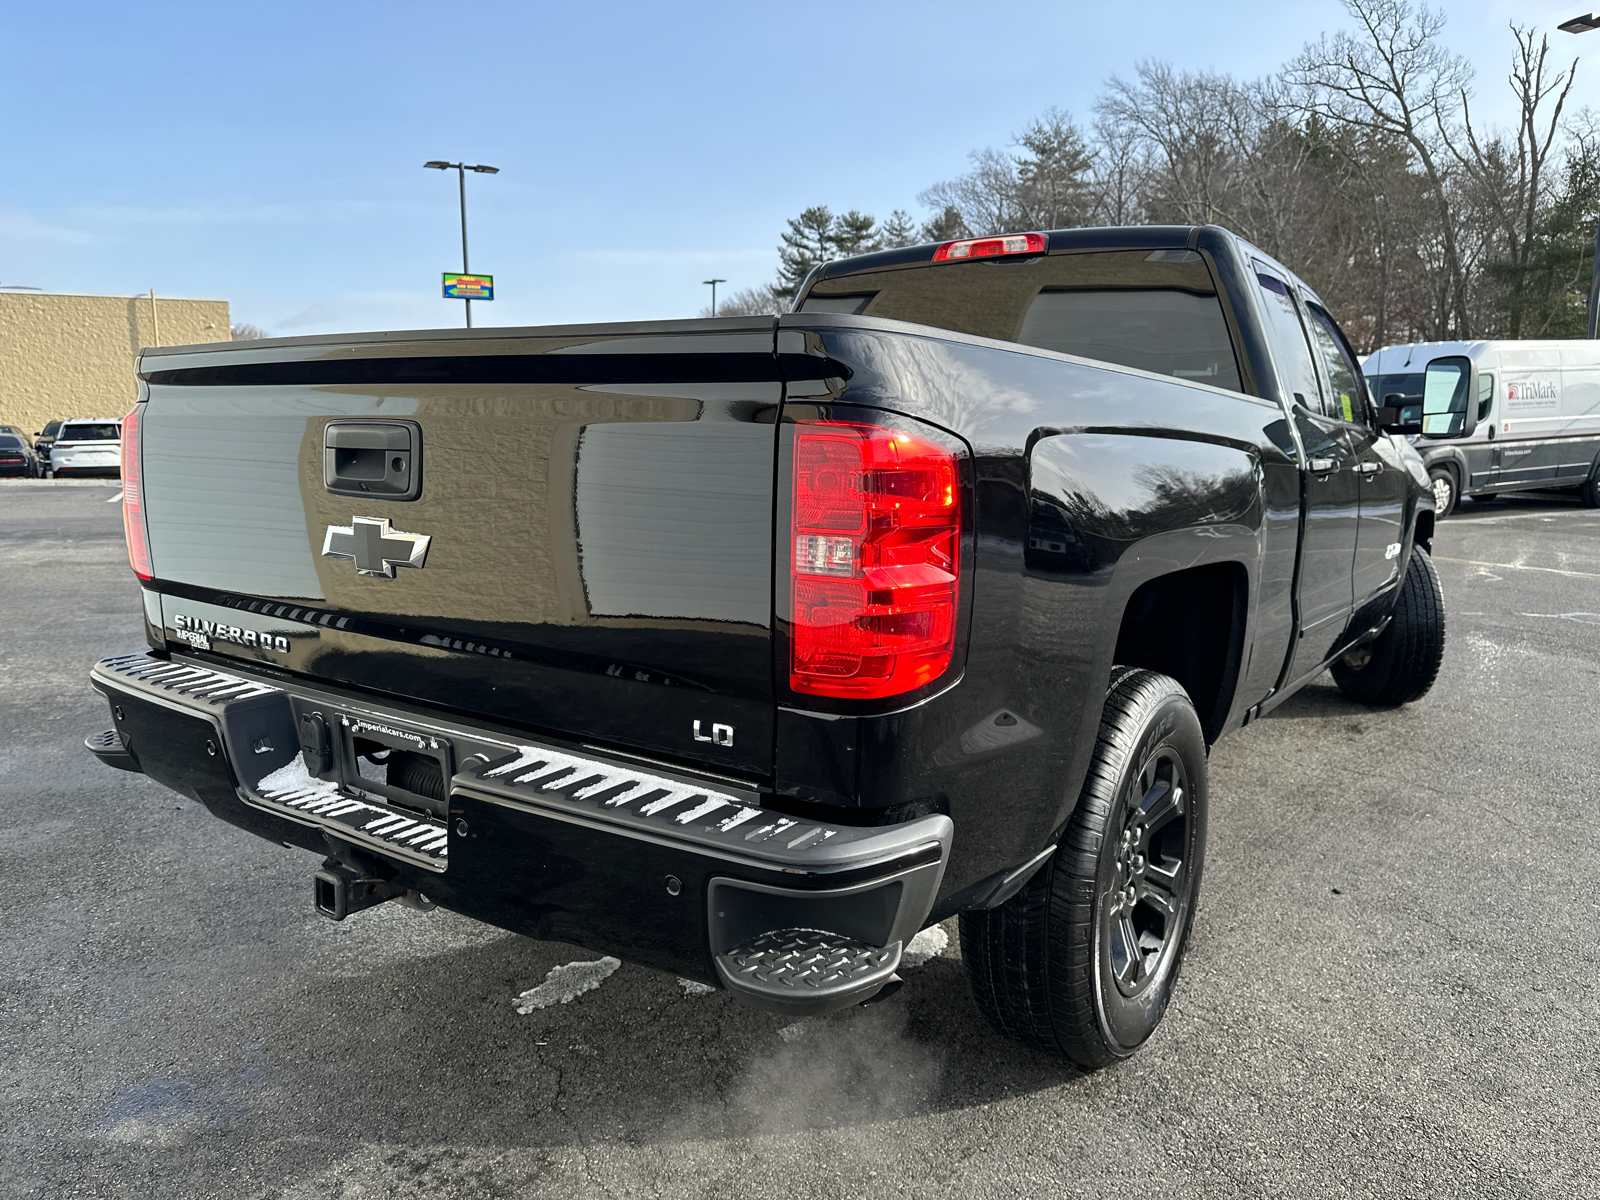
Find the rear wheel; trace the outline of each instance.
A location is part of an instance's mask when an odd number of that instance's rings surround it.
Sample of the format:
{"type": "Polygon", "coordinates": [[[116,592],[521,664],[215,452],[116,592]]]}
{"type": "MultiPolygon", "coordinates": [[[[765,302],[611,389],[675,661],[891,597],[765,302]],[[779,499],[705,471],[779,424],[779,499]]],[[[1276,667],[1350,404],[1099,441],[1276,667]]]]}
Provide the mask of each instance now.
{"type": "Polygon", "coordinates": [[[1207,780],[1206,749],[1198,718],[1186,692],[1174,679],[1145,670],[1118,669],[1105,702],[1096,748],[1078,804],[1057,850],[1017,895],[995,910],[966,913],[960,917],[962,951],[975,999],[991,1023],[1001,1032],[1092,1070],[1132,1055],[1152,1034],[1167,1009],[1178,975],[1198,896],[1205,839],[1207,780]]]}
{"type": "Polygon", "coordinates": [[[1436,519],[1449,515],[1455,509],[1459,496],[1459,492],[1454,473],[1446,467],[1435,467],[1430,472],[1431,484],[1436,506],[1436,519]]]}
{"type": "Polygon", "coordinates": [[[1438,575],[1427,552],[1415,546],[1389,625],[1378,638],[1343,655],[1331,668],[1334,680],[1345,694],[1366,705],[1393,706],[1417,700],[1430,690],[1441,666],[1445,645],[1445,615],[1438,575]]]}

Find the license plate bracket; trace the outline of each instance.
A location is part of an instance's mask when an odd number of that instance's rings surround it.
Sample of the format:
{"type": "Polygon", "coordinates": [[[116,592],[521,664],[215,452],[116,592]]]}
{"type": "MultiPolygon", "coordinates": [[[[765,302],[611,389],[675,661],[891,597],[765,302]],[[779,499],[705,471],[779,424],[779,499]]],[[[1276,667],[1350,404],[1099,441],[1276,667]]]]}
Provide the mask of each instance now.
{"type": "Polygon", "coordinates": [[[344,714],[338,717],[335,762],[338,781],[342,789],[368,791],[397,806],[443,818],[447,816],[450,781],[454,772],[454,749],[450,740],[426,729],[414,729],[401,724],[344,714]],[[363,760],[371,766],[363,771],[363,760]]]}

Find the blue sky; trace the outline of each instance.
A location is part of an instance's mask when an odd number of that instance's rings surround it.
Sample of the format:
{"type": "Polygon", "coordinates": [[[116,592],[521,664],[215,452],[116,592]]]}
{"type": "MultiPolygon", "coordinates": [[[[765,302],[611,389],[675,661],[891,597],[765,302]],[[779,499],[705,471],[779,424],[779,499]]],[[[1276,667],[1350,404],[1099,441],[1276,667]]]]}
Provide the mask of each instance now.
{"type": "MultiPolygon", "coordinates": [[[[499,176],[468,176],[473,267],[496,274],[498,299],[474,307],[480,326],[694,316],[708,300],[701,279],[722,275],[732,290],[771,279],[783,220],[811,203],[925,215],[915,201],[922,188],[963,171],[968,150],[1007,142],[1036,113],[1057,104],[1084,121],[1104,80],[1147,58],[1253,76],[1276,68],[1308,39],[1347,20],[1337,3],[873,3],[612,4],[212,3],[83,4],[7,4],[0,15],[6,156],[0,171],[0,281],[57,291],[227,298],[235,318],[280,334],[459,325],[461,304],[439,298],[439,271],[460,269],[455,175],[421,169],[433,157],[498,165],[499,176]]],[[[1600,54],[1600,32],[1577,38],[1553,31],[1579,5],[1468,0],[1451,5],[1447,41],[1478,67],[1478,110],[1509,115],[1502,99],[1512,17],[1550,29],[1558,53],[1600,54]]],[[[1600,63],[1584,62],[1575,101],[1600,108],[1600,63]]]]}

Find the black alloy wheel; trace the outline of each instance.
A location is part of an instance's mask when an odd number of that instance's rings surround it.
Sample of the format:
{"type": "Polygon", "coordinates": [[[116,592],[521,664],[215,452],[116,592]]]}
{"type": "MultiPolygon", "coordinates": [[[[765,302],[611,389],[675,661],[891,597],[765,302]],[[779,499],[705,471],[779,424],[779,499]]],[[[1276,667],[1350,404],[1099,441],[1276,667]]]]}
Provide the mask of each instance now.
{"type": "Polygon", "coordinates": [[[1107,894],[1113,899],[1103,907],[1100,929],[1102,969],[1109,972],[1123,996],[1136,997],[1160,976],[1177,947],[1180,915],[1190,901],[1186,860],[1190,853],[1187,816],[1188,778],[1180,757],[1169,747],[1163,747],[1149,758],[1129,789],[1123,809],[1121,836],[1108,844],[1114,852],[1107,894]]]}

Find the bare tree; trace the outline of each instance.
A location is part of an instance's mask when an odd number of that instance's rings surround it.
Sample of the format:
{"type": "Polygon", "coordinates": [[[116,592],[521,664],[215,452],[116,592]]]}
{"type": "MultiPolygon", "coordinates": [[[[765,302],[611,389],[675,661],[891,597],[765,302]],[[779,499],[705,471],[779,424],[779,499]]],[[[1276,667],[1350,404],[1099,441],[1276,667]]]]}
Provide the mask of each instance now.
{"type": "Polygon", "coordinates": [[[1575,81],[1577,58],[1563,71],[1548,73],[1548,37],[1540,36],[1536,47],[1534,29],[1510,24],[1517,46],[1508,82],[1520,106],[1515,140],[1480,137],[1471,123],[1468,97],[1463,93],[1461,100],[1468,153],[1463,154],[1448,142],[1457,159],[1479,185],[1476,191],[1505,243],[1495,273],[1510,284],[1506,302],[1510,337],[1521,337],[1526,287],[1536,227],[1552,196],[1548,168],[1561,124],[1561,114],[1575,81]]]}
{"type": "MultiPolygon", "coordinates": [[[[790,300],[782,296],[771,286],[758,286],[739,290],[718,300],[716,317],[777,315],[789,310],[790,300]]],[[[706,318],[714,316],[708,304],[700,311],[699,316],[706,318]]]]}
{"type": "Polygon", "coordinates": [[[231,340],[254,340],[263,339],[270,336],[261,328],[252,323],[233,323],[230,327],[231,340]]]}
{"type": "Polygon", "coordinates": [[[1011,155],[991,148],[970,153],[971,171],[955,179],[938,183],[919,194],[919,201],[942,215],[923,229],[938,234],[930,240],[1079,226],[1088,219],[1094,200],[1091,184],[1092,155],[1082,135],[1068,113],[1051,107],[1013,140],[1024,153],[1011,155]]]}
{"type": "Polygon", "coordinates": [[[1097,223],[1114,226],[1138,223],[1143,217],[1142,196],[1151,167],[1138,132],[1101,116],[1095,123],[1090,184],[1090,219],[1097,223]]]}
{"type": "Polygon", "coordinates": [[[1016,197],[1016,164],[1010,156],[991,148],[969,153],[972,170],[955,179],[934,184],[918,195],[919,201],[930,208],[947,213],[953,212],[966,233],[955,236],[982,236],[1013,231],[1021,224],[1016,197]]]}
{"type": "Polygon", "coordinates": [[[1239,154],[1237,121],[1229,119],[1241,105],[1237,83],[1228,77],[1208,72],[1181,72],[1164,63],[1139,62],[1135,82],[1113,77],[1095,107],[1103,126],[1121,138],[1150,150],[1155,168],[1146,207],[1154,201],[1154,219],[1198,223],[1240,224],[1230,205],[1231,170],[1239,154]]]}
{"type": "Polygon", "coordinates": [[[1437,38],[1445,23],[1443,14],[1423,7],[1413,8],[1408,0],[1345,0],[1345,6],[1360,27],[1360,33],[1341,31],[1308,44],[1287,68],[1288,78],[1303,89],[1306,111],[1329,121],[1396,137],[1411,149],[1428,180],[1439,217],[1438,227],[1448,285],[1448,315],[1453,333],[1463,338],[1471,334],[1466,267],[1459,244],[1459,221],[1450,180],[1447,144],[1453,139],[1461,102],[1471,84],[1472,70],[1464,58],[1442,47],[1437,38]]]}
{"type": "Polygon", "coordinates": [[[1046,110],[1005,150],[976,150],[967,173],[928,188],[919,198],[931,210],[918,231],[900,209],[880,227],[865,213],[807,209],[785,234],[785,271],[839,252],[1030,229],[1150,222],[1213,223],[1232,229],[1311,282],[1359,347],[1470,336],[1579,336],[1593,257],[1592,226],[1600,211],[1600,117],[1565,115],[1576,65],[1555,69],[1546,39],[1513,22],[1515,49],[1509,82],[1520,109],[1515,132],[1488,131],[1473,123],[1470,68],[1442,43],[1443,17],[1411,0],[1345,0],[1353,25],[1309,44],[1282,72],[1254,80],[1144,61],[1129,80],[1108,80],[1087,138],[1062,110],[1046,110]]]}

